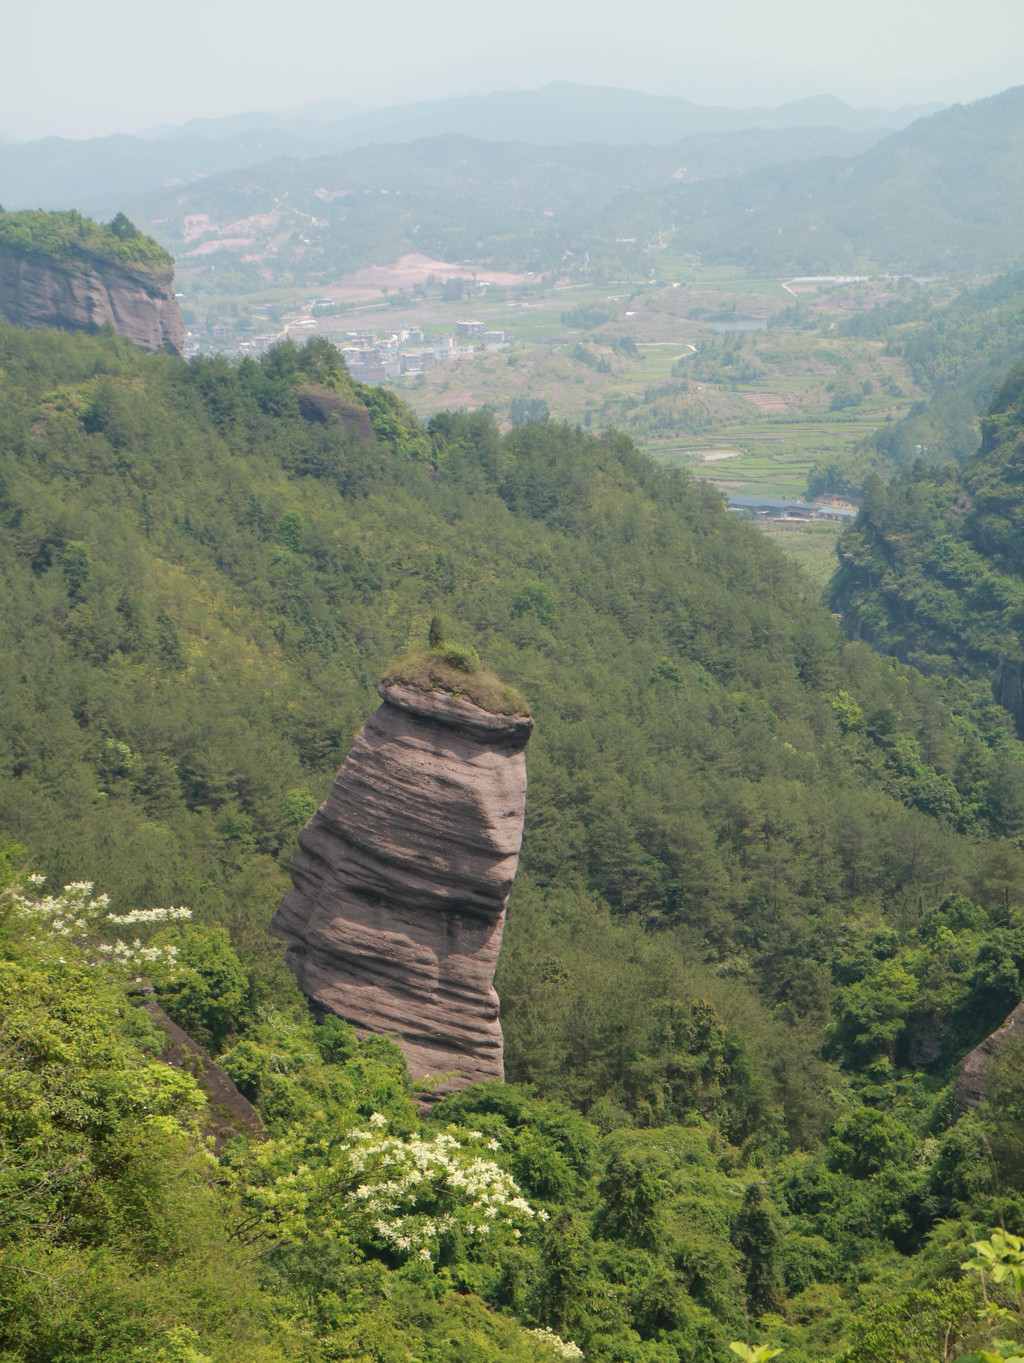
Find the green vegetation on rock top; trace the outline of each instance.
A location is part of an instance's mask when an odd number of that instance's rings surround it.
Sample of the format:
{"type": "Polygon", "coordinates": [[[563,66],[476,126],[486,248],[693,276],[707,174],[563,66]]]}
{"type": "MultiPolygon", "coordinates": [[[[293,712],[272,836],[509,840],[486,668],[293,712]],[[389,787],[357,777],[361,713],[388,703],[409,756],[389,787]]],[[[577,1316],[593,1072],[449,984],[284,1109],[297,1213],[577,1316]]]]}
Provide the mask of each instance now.
{"type": "Polygon", "coordinates": [[[101,224],[73,210],[61,211],[26,210],[20,212],[0,213],[0,242],[12,248],[34,254],[51,256],[66,261],[88,262],[90,258],[98,258],[148,273],[164,275],[173,273],[174,261],[170,253],[151,238],[140,232],[122,212],[108,224],[101,224]]]}
{"type": "Polygon", "coordinates": [[[385,684],[404,683],[426,691],[441,690],[465,699],[494,714],[511,715],[530,715],[528,702],[520,690],[504,682],[491,671],[481,666],[475,648],[444,644],[434,651],[411,653],[397,660],[386,669],[383,679],[385,684]]]}

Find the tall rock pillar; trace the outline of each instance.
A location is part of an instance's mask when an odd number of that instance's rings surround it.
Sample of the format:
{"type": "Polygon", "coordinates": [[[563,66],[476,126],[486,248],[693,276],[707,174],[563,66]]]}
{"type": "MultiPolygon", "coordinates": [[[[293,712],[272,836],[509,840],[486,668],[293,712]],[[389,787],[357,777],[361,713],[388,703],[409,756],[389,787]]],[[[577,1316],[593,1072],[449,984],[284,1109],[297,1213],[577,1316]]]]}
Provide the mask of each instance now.
{"type": "Polygon", "coordinates": [[[291,866],[293,889],[283,898],[271,930],[291,945],[287,958],[299,984],[314,1005],[350,1021],[359,1032],[392,1035],[405,1053],[413,1077],[458,1072],[446,1089],[503,1076],[503,1044],[493,979],[522,838],[526,788],[525,747],[533,727],[529,716],[496,714],[448,693],[396,683],[379,687],[383,702],[358,735],[327,799],[299,835],[300,850],[291,866]]]}

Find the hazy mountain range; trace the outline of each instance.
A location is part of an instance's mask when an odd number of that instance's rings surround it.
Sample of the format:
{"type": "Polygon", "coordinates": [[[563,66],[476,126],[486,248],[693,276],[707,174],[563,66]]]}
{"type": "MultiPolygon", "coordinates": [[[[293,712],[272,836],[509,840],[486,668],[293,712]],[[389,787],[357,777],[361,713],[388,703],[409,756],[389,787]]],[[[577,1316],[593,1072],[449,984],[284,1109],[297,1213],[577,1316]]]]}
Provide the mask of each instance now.
{"type": "Polygon", "coordinates": [[[653,241],[771,274],[888,271],[947,274],[1016,268],[1024,258],[1018,225],[1024,212],[1024,87],[921,117],[894,131],[872,125],[882,114],[823,97],[764,111],[703,107],[675,98],[560,83],[536,91],[473,97],[316,120],[311,113],[338,114],[336,103],[277,116],[277,126],[259,128],[260,114],[188,125],[188,130],[149,130],[149,136],[0,145],[0,199],[7,208],[73,205],[104,218],[123,208],[184,263],[193,255],[311,284],[415,250],[449,261],[486,260],[492,267],[544,272],[560,268],[568,253],[628,254],[653,241]]]}
{"type": "Polygon", "coordinates": [[[406,141],[449,132],[461,132],[488,140],[533,142],[541,145],[593,141],[619,145],[633,143],[663,144],[699,132],[720,132],[752,127],[778,128],[824,126],[854,130],[899,128],[920,117],[936,111],[941,105],[906,105],[899,109],[855,108],[831,94],[805,98],[774,107],[705,106],[678,96],[653,94],[629,89],[554,81],[538,89],[493,91],[485,94],[415,102],[365,110],[343,101],[321,102],[274,114],[252,113],[229,117],[193,120],[178,127],[163,127],[142,131],[141,137],[169,137],[193,134],[215,138],[258,129],[274,128],[328,144],[338,150],[374,142],[406,141]]]}
{"type": "MultiPolygon", "coordinates": [[[[937,106],[907,106],[899,110],[856,109],[828,94],[771,108],[739,109],[703,106],[678,97],[557,82],[537,90],[502,92],[359,111],[345,101],[327,101],[280,113],[249,113],[225,118],[193,120],[178,127],[159,126],[138,134],[79,140],[55,138],[0,145],[0,200],[7,209],[75,207],[91,212],[116,211],[128,198],[281,157],[303,159],[381,143],[400,143],[457,132],[489,141],[561,146],[577,143],[666,146],[686,137],[754,129],[779,130],[818,128],[878,136],[903,126],[937,106]]],[[[833,145],[819,145],[818,153],[849,154],[866,146],[837,139],[833,145]]]]}
{"type": "MultiPolygon", "coordinates": [[[[772,272],[797,269],[811,273],[852,268],[947,273],[1016,269],[1024,260],[1020,223],[1024,214],[1024,85],[990,98],[945,109],[877,142],[859,156],[774,167],[716,183],[668,189],[637,208],[649,221],[678,223],[678,239],[717,258],[772,272]]],[[[620,234],[625,229],[618,204],[611,219],[620,234]]]]}
{"type": "Polygon", "coordinates": [[[752,129],[694,135],[666,146],[612,146],[594,143],[554,146],[486,141],[456,134],[303,158],[286,157],[140,197],[130,210],[185,266],[191,257],[315,285],[370,263],[385,264],[413,251],[450,261],[485,260],[491,268],[545,272],[562,268],[568,256],[626,260],[647,273],[640,254],[651,241],[767,273],[898,272],[944,274],[1015,268],[1024,256],[1018,225],[1024,210],[1024,86],[971,105],[950,107],[888,135],[829,128],[752,129]]]}

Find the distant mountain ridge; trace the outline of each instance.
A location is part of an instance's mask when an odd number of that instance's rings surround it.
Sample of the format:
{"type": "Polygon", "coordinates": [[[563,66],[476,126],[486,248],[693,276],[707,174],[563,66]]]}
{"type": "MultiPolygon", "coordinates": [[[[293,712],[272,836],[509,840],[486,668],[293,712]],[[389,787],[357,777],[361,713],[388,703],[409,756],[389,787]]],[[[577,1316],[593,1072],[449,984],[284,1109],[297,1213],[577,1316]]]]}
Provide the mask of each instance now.
{"type": "Polygon", "coordinates": [[[283,130],[265,129],[240,132],[214,140],[196,135],[150,141],[122,134],[80,141],[50,137],[37,142],[0,144],[0,200],[9,211],[25,208],[59,209],[76,203],[83,211],[103,217],[139,195],[180,184],[196,183],[208,177],[281,157],[300,158],[319,154],[323,149],[283,130]]]}
{"type": "Polygon", "coordinates": [[[879,136],[933,110],[934,106],[906,106],[901,110],[855,109],[833,96],[823,95],[771,108],[738,109],[698,105],[680,97],[654,95],[611,87],[589,87],[562,81],[535,90],[509,91],[361,111],[346,101],[322,101],[293,110],[194,119],[178,127],[162,125],[139,133],[81,140],[50,138],[24,143],[0,141],[0,200],[8,209],[77,207],[100,214],[122,207],[122,200],[285,156],[298,159],[350,150],[369,144],[412,142],[427,137],[461,133],[487,141],[531,143],[540,146],[598,143],[619,147],[629,145],[667,146],[689,136],[758,129],[777,130],[818,127],[879,136]]]}
{"type": "Polygon", "coordinates": [[[291,159],[235,172],[140,200],[137,217],[185,262],[189,254],[253,271],[263,268],[324,285],[369,263],[386,264],[412,251],[446,261],[487,262],[487,268],[540,273],[562,270],[572,258],[630,258],[634,269],[656,263],[645,246],[669,242],[680,252],[702,252],[704,262],[737,265],[768,276],[892,272],[916,274],[1005,273],[1024,262],[1024,87],[970,105],[953,106],[886,137],[837,129],[755,129],[695,135],[661,147],[578,143],[559,147],[495,142],[454,134],[403,144],[381,144],[302,161],[291,159]]]}
{"type": "Polygon", "coordinates": [[[600,231],[645,236],[677,223],[676,245],[704,252],[707,260],[726,261],[767,273],[895,270],[910,273],[1008,271],[1024,263],[1024,241],[1018,228],[1024,214],[1024,85],[973,103],[948,107],[884,138],[856,158],[804,162],[757,171],[713,184],[671,187],[645,199],[614,206],[600,231]]]}
{"type": "Polygon", "coordinates": [[[369,143],[410,141],[425,137],[459,132],[486,140],[531,142],[541,146],[594,141],[618,146],[636,143],[663,145],[697,133],[731,131],[748,128],[837,127],[852,131],[900,128],[943,107],[939,105],[905,106],[895,112],[877,108],[856,109],[829,93],[776,106],[741,108],[701,105],[679,96],[660,95],[608,86],[590,86],[559,80],[534,90],[507,90],[360,110],[326,119],[323,104],[275,114],[249,114],[220,119],[195,120],[160,136],[194,134],[215,138],[270,127],[329,145],[336,152],[369,143]]]}
{"type": "Polygon", "coordinates": [[[362,111],[362,106],[345,99],[315,101],[293,109],[270,111],[247,112],[233,115],[197,117],[180,124],[163,123],[139,130],[133,135],[144,140],[173,139],[184,136],[198,136],[217,140],[247,132],[278,129],[284,130],[299,120],[307,123],[319,120],[325,123],[339,120],[362,111]]]}
{"type": "Polygon", "coordinates": [[[228,138],[110,139],[0,146],[0,199],[11,209],[21,202],[62,203],[71,192],[97,216],[125,208],[177,256],[216,254],[261,281],[284,272],[305,285],[328,282],[369,263],[386,264],[412,251],[448,261],[487,261],[491,268],[547,273],[582,255],[641,256],[652,242],[767,275],[893,272],[911,274],[1004,273],[1024,265],[1024,86],[966,105],[953,105],[894,132],[804,126],[801,117],[838,117],[846,106],[837,100],[807,99],[768,113],[777,125],[699,132],[661,143],[573,140],[572,131],[636,133],[643,119],[673,110],[695,121],[742,117],[736,110],[708,110],[673,98],[562,85],[507,96],[546,129],[546,143],[500,140],[512,116],[500,95],[358,114],[330,125],[341,138],[376,134],[377,141],[340,151],[328,140],[303,140],[299,120],[275,130],[239,132],[228,138]],[[451,107],[476,113],[473,136],[456,132],[422,136],[451,107]],[[396,141],[411,110],[420,114],[417,141],[396,141]],[[557,127],[568,135],[559,146],[549,141],[557,127]]]}
{"type": "Polygon", "coordinates": [[[286,270],[310,284],[328,282],[370,263],[386,263],[412,251],[451,261],[488,260],[488,268],[540,272],[562,268],[567,253],[604,248],[593,229],[621,201],[642,200],[678,179],[692,181],[824,154],[852,154],[862,150],[876,135],[832,129],[751,130],[696,136],[667,147],[611,147],[595,144],[540,148],[529,144],[485,142],[456,133],[412,143],[357,148],[342,154],[303,160],[284,159],[145,197],[131,211],[173,251],[184,269],[192,257],[245,270],[286,270]]]}

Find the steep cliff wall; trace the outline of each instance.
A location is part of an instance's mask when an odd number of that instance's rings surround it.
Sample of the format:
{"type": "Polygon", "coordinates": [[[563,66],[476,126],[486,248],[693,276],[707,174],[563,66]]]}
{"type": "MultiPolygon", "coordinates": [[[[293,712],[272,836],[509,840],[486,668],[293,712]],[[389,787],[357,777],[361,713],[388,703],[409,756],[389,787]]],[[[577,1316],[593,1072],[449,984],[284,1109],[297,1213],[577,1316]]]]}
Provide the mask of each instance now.
{"type": "Polygon", "coordinates": [[[349,394],[333,392],[320,385],[308,384],[298,390],[296,395],[300,412],[306,420],[328,426],[332,416],[336,416],[343,429],[367,441],[375,439],[369,414],[365,407],[349,394]]]}
{"type": "Polygon", "coordinates": [[[400,1043],[415,1077],[459,1072],[451,1087],[503,1076],[503,1045],[493,978],[522,837],[526,787],[525,748],[533,725],[529,716],[494,714],[462,698],[397,683],[379,687],[384,702],[363,727],[325,802],[299,835],[300,850],[291,867],[293,886],[278,910],[271,930],[293,945],[287,956],[301,988],[317,1006],[349,1020],[359,1031],[393,1035],[400,1043]]]}
{"type": "Polygon", "coordinates": [[[986,1063],[1002,1043],[1011,1040],[1024,1040],[1024,1001],[1008,1015],[999,1028],[965,1056],[959,1065],[956,1092],[956,1104],[961,1111],[977,1106],[984,1096],[986,1063]]]}
{"type": "Polygon", "coordinates": [[[114,330],[148,351],[166,350],[180,356],[184,347],[184,325],[173,289],[173,272],[152,271],[85,255],[69,259],[18,249],[0,241],[0,311],[11,322],[24,327],[94,332],[109,322],[114,330]]]}

